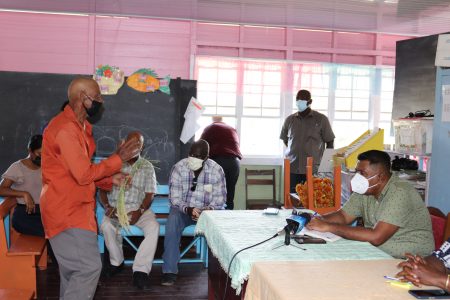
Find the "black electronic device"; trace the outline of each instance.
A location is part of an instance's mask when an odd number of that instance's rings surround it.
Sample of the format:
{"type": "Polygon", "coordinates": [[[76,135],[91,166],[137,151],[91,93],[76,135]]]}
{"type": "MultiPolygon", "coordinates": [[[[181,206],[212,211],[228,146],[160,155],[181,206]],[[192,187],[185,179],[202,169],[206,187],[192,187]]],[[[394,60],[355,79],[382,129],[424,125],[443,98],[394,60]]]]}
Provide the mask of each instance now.
{"type": "Polygon", "coordinates": [[[326,242],[324,239],[307,236],[306,235],[304,236],[296,236],[292,238],[299,244],[326,244],[326,242]]]}
{"type": "Polygon", "coordinates": [[[409,290],[408,292],[415,297],[419,299],[450,299],[450,293],[447,292],[443,290],[436,289],[434,290],[409,290]]]}
{"type": "Polygon", "coordinates": [[[286,221],[289,227],[291,235],[292,234],[296,234],[302,230],[304,226],[305,226],[309,223],[311,219],[311,214],[299,211],[298,211],[294,209],[291,214],[287,219],[286,217],[286,221]]]}

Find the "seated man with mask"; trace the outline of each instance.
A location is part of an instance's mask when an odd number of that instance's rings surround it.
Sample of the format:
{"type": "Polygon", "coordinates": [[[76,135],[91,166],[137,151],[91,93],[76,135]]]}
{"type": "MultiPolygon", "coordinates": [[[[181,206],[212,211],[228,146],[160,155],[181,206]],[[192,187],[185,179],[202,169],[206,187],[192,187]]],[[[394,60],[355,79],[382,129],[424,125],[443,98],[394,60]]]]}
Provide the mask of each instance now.
{"type": "Polygon", "coordinates": [[[224,209],[224,205],[226,201],[226,192],[225,175],[220,165],[208,158],[209,152],[209,144],[204,140],[200,140],[192,144],[188,157],[176,163],[172,169],[169,181],[170,194],[169,195],[171,206],[166,226],[166,231],[164,243],[164,249],[162,270],[163,274],[161,284],[167,286],[173,285],[175,283],[178,271],[178,263],[180,256],[180,241],[183,229],[190,225],[195,224],[203,210],[218,209],[224,209]]]}
{"type": "Polygon", "coordinates": [[[406,253],[425,255],[431,252],[435,248],[430,216],[424,202],[418,193],[409,183],[401,181],[397,175],[390,173],[391,165],[389,155],[383,151],[372,150],[359,154],[355,177],[350,181],[353,193],[342,209],[312,220],[307,226],[310,229],[326,232],[331,232],[347,239],[368,242],[396,258],[403,258],[406,253]],[[363,217],[364,227],[354,227],[350,226],[357,217],[363,217]]]}

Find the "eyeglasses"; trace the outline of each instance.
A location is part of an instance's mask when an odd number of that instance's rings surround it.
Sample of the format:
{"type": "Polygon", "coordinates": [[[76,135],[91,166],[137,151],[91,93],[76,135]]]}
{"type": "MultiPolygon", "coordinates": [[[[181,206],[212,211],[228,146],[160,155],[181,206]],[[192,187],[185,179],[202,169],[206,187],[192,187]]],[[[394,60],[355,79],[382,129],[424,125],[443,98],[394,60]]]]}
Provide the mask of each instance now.
{"type": "Polygon", "coordinates": [[[196,177],[193,179],[192,186],[190,189],[191,191],[195,191],[196,190],[197,182],[197,178],[196,177]]]}

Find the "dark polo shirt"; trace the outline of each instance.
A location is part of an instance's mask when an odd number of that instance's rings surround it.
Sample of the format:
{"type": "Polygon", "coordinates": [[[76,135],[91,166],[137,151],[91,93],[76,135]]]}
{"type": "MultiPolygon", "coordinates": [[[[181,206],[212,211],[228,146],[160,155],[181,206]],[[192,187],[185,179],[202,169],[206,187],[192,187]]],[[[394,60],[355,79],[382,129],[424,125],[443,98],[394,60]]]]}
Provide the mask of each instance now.
{"type": "Polygon", "coordinates": [[[313,157],[314,168],[313,172],[316,173],[322,157],[326,144],[334,140],[335,136],[330,125],[328,118],[324,115],[311,109],[307,115],[303,117],[297,112],[287,117],[281,131],[280,138],[287,145],[286,156],[291,162],[291,173],[300,174],[306,174],[306,163],[309,156],[313,157]]]}

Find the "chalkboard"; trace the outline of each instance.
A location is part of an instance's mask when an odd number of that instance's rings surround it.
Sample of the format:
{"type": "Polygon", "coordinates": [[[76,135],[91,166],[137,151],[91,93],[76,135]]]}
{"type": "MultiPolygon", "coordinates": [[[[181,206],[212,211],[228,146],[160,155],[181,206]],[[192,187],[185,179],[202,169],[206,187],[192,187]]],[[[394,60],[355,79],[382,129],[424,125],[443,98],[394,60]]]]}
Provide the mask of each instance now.
{"type": "MultiPolygon", "coordinates": [[[[113,153],[119,140],[125,138],[130,131],[138,130],[143,133],[145,141],[143,156],[154,162],[158,183],[167,184],[169,175],[172,165],[182,158],[187,156],[190,144],[183,145],[179,140],[180,133],[184,119],[183,115],[191,97],[196,95],[196,81],[182,80],[178,78],[171,81],[171,96],[158,91],[151,93],[141,93],[129,88],[126,84],[119,90],[118,95],[104,96],[105,101],[103,114],[99,120],[93,122],[93,132],[97,147],[96,156],[108,156],[113,153]]],[[[27,152],[26,146],[29,137],[34,134],[39,134],[53,116],[59,113],[61,106],[67,99],[67,88],[69,84],[77,75],[12,72],[0,72],[0,110],[2,114],[0,118],[0,172],[4,172],[11,163],[26,156],[27,152]]]]}
{"type": "Polygon", "coordinates": [[[414,112],[428,109],[434,114],[435,98],[436,68],[434,65],[436,52],[438,35],[429,36],[407,40],[397,42],[396,49],[395,83],[393,105],[392,118],[395,119],[406,117],[409,112],[414,112]]]}

